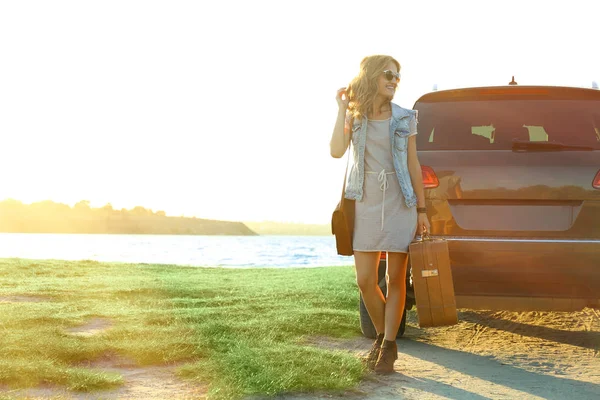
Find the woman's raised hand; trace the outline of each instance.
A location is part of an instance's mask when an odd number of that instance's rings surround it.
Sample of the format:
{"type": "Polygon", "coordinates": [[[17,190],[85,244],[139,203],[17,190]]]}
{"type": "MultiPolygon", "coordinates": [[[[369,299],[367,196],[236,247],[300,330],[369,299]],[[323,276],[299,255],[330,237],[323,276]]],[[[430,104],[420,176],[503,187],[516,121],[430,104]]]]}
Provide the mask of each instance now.
{"type": "Polygon", "coordinates": [[[346,92],[346,87],[342,87],[344,88],[340,88],[337,92],[336,98],[338,105],[340,109],[345,111],[347,109],[349,101],[346,92]]]}

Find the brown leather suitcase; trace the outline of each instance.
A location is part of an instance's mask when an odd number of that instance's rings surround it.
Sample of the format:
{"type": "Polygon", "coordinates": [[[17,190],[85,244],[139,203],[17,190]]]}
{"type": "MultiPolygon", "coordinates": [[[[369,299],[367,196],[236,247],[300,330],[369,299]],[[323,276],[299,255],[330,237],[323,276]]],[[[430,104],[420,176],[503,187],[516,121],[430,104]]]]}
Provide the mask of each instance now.
{"type": "Polygon", "coordinates": [[[447,241],[443,239],[430,238],[428,235],[424,235],[423,239],[414,241],[410,244],[409,249],[412,272],[412,277],[419,323],[419,327],[429,327],[453,325],[458,323],[458,319],[450,261],[447,241]]]}

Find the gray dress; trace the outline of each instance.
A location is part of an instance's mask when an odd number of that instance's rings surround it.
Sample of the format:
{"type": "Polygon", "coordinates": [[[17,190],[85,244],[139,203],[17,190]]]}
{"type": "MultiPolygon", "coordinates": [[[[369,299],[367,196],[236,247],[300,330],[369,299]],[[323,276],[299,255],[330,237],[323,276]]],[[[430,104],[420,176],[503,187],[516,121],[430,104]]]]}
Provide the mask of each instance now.
{"type": "Polygon", "coordinates": [[[417,213],[415,207],[407,207],[394,169],[389,134],[390,119],[378,121],[369,120],[367,127],[366,145],[364,158],[365,172],[362,201],[355,201],[355,219],[353,243],[353,249],[357,251],[375,251],[408,252],[408,247],[415,236],[417,223],[417,213]]]}

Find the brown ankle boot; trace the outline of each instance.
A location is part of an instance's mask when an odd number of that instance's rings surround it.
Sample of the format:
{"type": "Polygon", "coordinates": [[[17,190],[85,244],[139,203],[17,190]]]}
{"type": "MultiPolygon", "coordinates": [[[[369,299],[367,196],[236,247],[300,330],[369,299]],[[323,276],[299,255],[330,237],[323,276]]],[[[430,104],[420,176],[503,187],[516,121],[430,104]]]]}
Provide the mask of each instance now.
{"type": "Polygon", "coordinates": [[[378,359],[375,365],[374,369],[376,373],[390,373],[394,371],[394,363],[398,356],[398,352],[396,342],[392,341],[384,340],[382,345],[380,354],[378,359]]]}
{"type": "Polygon", "coordinates": [[[367,354],[367,355],[363,357],[363,361],[369,370],[373,370],[376,362],[379,356],[381,350],[381,346],[384,339],[384,334],[382,333],[377,336],[375,341],[372,346],[371,350],[367,354]]]}

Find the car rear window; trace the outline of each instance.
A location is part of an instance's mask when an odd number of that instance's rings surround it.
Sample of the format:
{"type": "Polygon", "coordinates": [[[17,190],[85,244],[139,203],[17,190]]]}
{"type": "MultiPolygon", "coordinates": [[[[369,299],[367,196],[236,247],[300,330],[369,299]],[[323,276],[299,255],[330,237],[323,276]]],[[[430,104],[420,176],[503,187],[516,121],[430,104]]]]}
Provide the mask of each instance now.
{"type": "Polygon", "coordinates": [[[506,100],[455,101],[424,103],[417,102],[414,108],[419,111],[418,117],[419,121],[418,129],[417,144],[419,150],[511,150],[513,140],[540,142],[558,142],[570,145],[584,145],[600,150],[600,100],[547,100],[543,99],[517,100],[506,100]]]}

